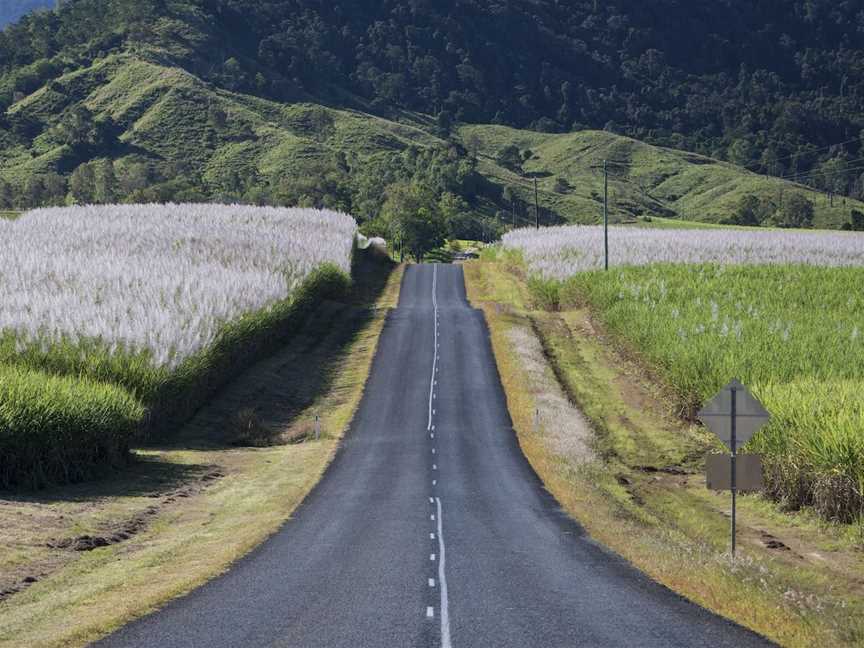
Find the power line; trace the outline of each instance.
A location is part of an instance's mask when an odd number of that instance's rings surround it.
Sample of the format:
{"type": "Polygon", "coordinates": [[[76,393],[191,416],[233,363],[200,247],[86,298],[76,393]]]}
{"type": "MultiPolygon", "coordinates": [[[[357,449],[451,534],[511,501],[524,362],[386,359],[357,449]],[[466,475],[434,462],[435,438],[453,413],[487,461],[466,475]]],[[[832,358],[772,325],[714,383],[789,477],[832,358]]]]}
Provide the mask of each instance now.
{"type": "MultiPolygon", "coordinates": [[[[859,137],[857,137],[852,139],[818,148],[802,151],[796,151],[796,152],[782,157],[776,158],[775,162],[779,162],[799,156],[811,155],[819,152],[829,150],[836,147],[861,141],[859,137]]],[[[746,169],[753,171],[756,170],[750,166],[747,166],[746,169]]]]}
{"type": "MultiPolygon", "coordinates": [[[[807,172],[799,172],[778,176],[772,176],[775,177],[781,178],[783,179],[795,177],[799,177],[806,174],[823,173],[827,173],[828,171],[815,169],[807,172]]],[[[842,160],[843,163],[847,165],[857,165],[864,164],[864,156],[859,158],[855,158],[848,160],[842,160]]]]}
{"type": "MultiPolygon", "coordinates": [[[[777,179],[799,181],[809,179],[814,179],[820,177],[824,177],[835,173],[834,171],[828,170],[821,170],[819,171],[815,171],[804,174],[798,174],[791,176],[779,177],[777,179]]],[[[864,165],[843,169],[844,173],[859,171],[864,171],[864,165]]]]}

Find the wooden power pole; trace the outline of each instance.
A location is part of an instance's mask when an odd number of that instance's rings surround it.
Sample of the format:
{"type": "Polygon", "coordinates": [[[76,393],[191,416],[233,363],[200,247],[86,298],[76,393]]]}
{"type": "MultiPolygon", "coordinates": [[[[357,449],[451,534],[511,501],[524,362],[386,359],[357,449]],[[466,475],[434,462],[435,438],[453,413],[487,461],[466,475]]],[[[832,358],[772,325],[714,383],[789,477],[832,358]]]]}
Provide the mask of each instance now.
{"type": "Polygon", "coordinates": [[[539,207],[538,188],[536,175],[534,178],[534,184],[535,206],[535,226],[539,231],[540,224],[539,207]]]}
{"type": "Polygon", "coordinates": [[[607,160],[604,160],[603,171],[604,169],[604,206],[603,210],[604,222],[604,256],[605,270],[609,270],[609,245],[608,228],[609,224],[608,219],[608,164],[607,160]]]}

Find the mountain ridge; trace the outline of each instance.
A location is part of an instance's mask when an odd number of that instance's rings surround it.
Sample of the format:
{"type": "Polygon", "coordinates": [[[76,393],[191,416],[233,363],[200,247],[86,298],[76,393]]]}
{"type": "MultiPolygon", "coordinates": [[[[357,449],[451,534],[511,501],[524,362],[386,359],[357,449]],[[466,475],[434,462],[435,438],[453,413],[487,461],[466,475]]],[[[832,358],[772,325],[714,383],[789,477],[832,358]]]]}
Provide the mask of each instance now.
{"type": "Polygon", "coordinates": [[[56,0],[5,0],[0,7],[0,29],[7,25],[19,19],[23,16],[32,11],[40,9],[49,9],[56,6],[56,0]]]}

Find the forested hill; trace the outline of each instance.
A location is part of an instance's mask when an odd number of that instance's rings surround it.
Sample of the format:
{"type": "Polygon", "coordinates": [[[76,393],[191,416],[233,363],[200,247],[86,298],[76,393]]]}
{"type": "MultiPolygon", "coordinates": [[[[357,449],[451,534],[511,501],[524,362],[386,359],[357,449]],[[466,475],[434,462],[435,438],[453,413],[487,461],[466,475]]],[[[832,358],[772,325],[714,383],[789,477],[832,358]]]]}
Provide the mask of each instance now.
{"type": "MultiPolygon", "coordinates": [[[[70,0],[57,16],[35,15],[7,31],[0,40],[0,60],[5,71],[66,52],[63,58],[90,57],[123,47],[134,39],[147,41],[194,73],[226,87],[278,99],[295,98],[298,88],[316,97],[342,103],[356,96],[380,111],[405,108],[460,121],[502,124],[545,131],[599,128],[711,155],[775,175],[820,171],[820,182],[839,192],[858,181],[864,123],[864,9],[859,2],[830,0],[641,0],[509,0],[351,0],[70,0]],[[831,168],[824,174],[820,166],[830,159],[831,168]]],[[[25,90],[35,82],[32,72],[11,85],[6,81],[0,101],[8,105],[13,88],[25,90]]]]}
{"type": "Polygon", "coordinates": [[[57,10],[31,13],[0,31],[0,209],[78,202],[220,199],[336,207],[372,220],[399,186],[407,182],[450,214],[471,213],[470,227],[486,235],[526,215],[533,198],[530,176],[537,178],[546,221],[597,219],[596,164],[609,156],[618,175],[613,217],[665,216],[750,223],[846,227],[861,220],[864,186],[864,15],[859,2],[819,0],[640,0],[508,0],[352,0],[62,0],[57,10]],[[638,141],[694,152],[678,156],[638,145],[638,141]],[[769,181],[709,158],[731,162],[750,171],[780,177],[769,181]],[[825,192],[821,195],[780,180],[798,181],[825,192]]]}
{"type": "Polygon", "coordinates": [[[56,4],[56,0],[3,0],[0,3],[0,28],[18,19],[27,13],[36,9],[53,8],[56,4]]]}

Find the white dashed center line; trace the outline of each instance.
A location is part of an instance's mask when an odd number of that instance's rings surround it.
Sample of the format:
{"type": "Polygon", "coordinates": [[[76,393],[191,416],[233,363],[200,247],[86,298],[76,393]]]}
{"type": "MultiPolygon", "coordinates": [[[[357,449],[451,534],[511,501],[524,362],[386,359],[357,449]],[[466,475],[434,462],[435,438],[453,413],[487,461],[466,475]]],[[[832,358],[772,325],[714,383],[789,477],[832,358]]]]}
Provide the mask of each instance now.
{"type": "Polygon", "coordinates": [[[438,322],[437,285],[437,264],[433,268],[433,276],[432,297],[434,313],[434,344],[433,348],[434,354],[433,359],[432,376],[430,380],[429,413],[427,430],[432,430],[432,418],[434,414],[432,403],[434,395],[435,377],[438,367],[438,355],[437,350],[439,346],[438,341],[438,322]]]}
{"type": "Polygon", "coordinates": [[[445,568],[445,546],[443,534],[443,530],[442,507],[440,498],[436,498],[438,518],[437,525],[440,558],[438,567],[439,571],[440,597],[441,639],[441,644],[442,648],[451,648],[451,644],[449,618],[449,606],[445,568]]]}
{"type": "MultiPolygon", "coordinates": [[[[440,559],[438,563],[438,582],[440,594],[441,648],[451,648],[451,641],[449,619],[449,605],[445,569],[445,547],[443,533],[442,504],[439,497],[434,497],[437,513],[437,539],[440,559]]],[[[433,404],[437,399],[436,387],[438,383],[435,376],[441,371],[438,362],[438,351],[440,347],[438,332],[439,318],[437,295],[437,264],[433,269],[432,299],[434,312],[433,320],[434,326],[433,366],[430,382],[427,431],[430,432],[430,439],[435,440],[433,418],[437,414],[433,404]]],[[[434,606],[428,606],[426,615],[428,619],[434,618],[434,606]]],[[[429,578],[428,583],[430,588],[434,588],[436,584],[435,578],[429,578]]],[[[433,553],[429,555],[431,562],[435,562],[437,554],[433,553]]],[[[438,471],[438,465],[433,462],[432,471],[438,471]]],[[[429,540],[436,540],[436,533],[432,532],[429,540]]],[[[430,516],[432,521],[436,521],[436,513],[430,516]]],[[[437,480],[433,479],[432,484],[434,488],[437,484],[437,480]]],[[[432,455],[436,455],[436,448],[432,447],[432,455]]],[[[434,499],[430,497],[430,504],[434,499]]]]}

